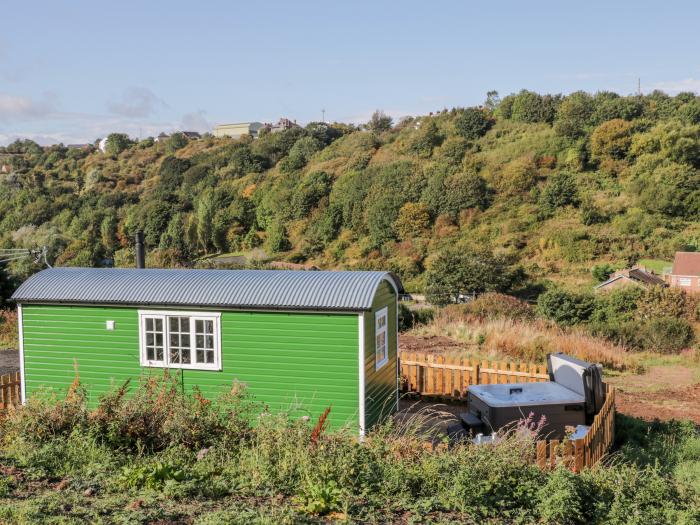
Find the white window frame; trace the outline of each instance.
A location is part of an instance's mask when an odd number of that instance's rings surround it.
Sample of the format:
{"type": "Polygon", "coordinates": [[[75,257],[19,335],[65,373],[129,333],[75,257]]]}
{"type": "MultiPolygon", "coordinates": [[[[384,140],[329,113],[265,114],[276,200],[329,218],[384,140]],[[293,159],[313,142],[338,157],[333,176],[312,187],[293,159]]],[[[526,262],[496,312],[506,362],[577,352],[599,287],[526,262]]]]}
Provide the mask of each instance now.
{"type": "Polygon", "coordinates": [[[139,329],[140,363],[142,367],[169,368],[218,371],[222,370],[221,347],[221,324],[220,320],[221,314],[217,312],[193,311],[149,310],[139,310],[139,329]],[[190,349],[191,363],[186,364],[170,362],[170,350],[169,346],[170,340],[170,328],[169,317],[188,317],[190,325],[190,349]],[[213,322],[214,340],[214,363],[196,363],[196,324],[198,320],[213,322]],[[163,319],[163,361],[148,360],[146,353],[146,336],[145,323],[147,318],[163,319]]]}
{"type": "Polygon", "coordinates": [[[389,350],[388,327],[388,308],[385,307],[375,313],[375,336],[374,340],[375,352],[375,371],[379,370],[389,362],[389,350]],[[382,332],[384,335],[384,353],[383,357],[380,357],[379,352],[379,348],[377,345],[377,338],[382,332]],[[383,316],[385,320],[382,327],[378,328],[379,321],[383,316]]]}
{"type": "Polygon", "coordinates": [[[678,281],[679,286],[684,287],[691,287],[692,285],[692,278],[690,277],[680,277],[679,276],[678,281]]]}

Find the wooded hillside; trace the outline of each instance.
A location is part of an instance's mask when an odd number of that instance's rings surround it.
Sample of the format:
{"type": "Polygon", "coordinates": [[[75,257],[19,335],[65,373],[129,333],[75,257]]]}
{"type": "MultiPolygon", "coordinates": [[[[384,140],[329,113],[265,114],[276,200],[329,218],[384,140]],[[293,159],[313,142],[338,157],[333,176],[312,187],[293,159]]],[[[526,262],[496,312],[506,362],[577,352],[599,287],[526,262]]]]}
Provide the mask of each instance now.
{"type": "MultiPolygon", "coordinates": [[[[41,147],[27,140],[0,149],[0,163],[11,166],[10,173],[0,173],[0,248],[48,246],[56,265],[133,265],[132,237],[137,228],[145,230],[149,266],[212,264],[201,258],[213,254],[245,253],[255,259],[313,263],[324,268],[385,268],[398,272],[411,292],[428,288],[513,291],[552,279],[570,287],[587,288],[593,284],[592,267],[606,263],[619,268],[642,258],[668,260],[677,249],[694,250],[700,248],[700,98],[686,93],[671,97],[659,92],[644,96],[622,97],[612,93],[545,95],[525,91],[500,99],[493,92],[480,108],[457,108],[396,123],[378,112],[365,127],[317,123],[254,139],[217,139],[209,135],[190,141],[180,134],[157,144],[152,138],[135,143],[120,135],[110,135],[105,154],[94,148],[41,147]]],[[[20,279],[39,268],[29,260],[9,265],[8,273],[20,279]]]]}

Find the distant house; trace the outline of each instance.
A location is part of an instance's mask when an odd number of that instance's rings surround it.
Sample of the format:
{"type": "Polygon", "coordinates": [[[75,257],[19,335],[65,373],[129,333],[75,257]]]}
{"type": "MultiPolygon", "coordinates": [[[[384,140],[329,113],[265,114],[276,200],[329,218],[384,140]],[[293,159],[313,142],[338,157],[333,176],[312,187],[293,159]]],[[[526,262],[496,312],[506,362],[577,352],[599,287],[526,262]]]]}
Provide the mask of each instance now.
{"type": "Polygon", "coordinates": [[[160,142],[166,140],[171,136],[165,133],[166,132],[162,132],[155,138],[155,142],[160,142]]]}
{"type": "Polygon", "coordinates": [[[630,285],[646,287],[655,286],[666,286],[666,282],[662,277],[643,267],[634,267],[632,268],[619,270],[615,272],[605,281],[594,288],[598,291],[606,291],[630,285]]]}
{"type": "Polygon", "coordinates": [[[676,252],[671,272],[665,276],[668,283],[671,287],[678,287],[690,292],[700,292],[700,252],[676,252]]]}
{"type": "Polygon", "coordinates": [[[187,138],[191,140],[196,140],[201,138],[201,136],[199,132],[193,131],[182,131],[179,133],[181,133],[187,138]]]}
{"type": "Polygon", "coordinates": [[[214,127],[213,134],[216,137],[230,137],[238,139],[244,135],[249,135],[254,138],[256,138],[259,130],[264,127],[264,124],[260,122],[241,122],[243,123],[220,124],[214,127]]]}

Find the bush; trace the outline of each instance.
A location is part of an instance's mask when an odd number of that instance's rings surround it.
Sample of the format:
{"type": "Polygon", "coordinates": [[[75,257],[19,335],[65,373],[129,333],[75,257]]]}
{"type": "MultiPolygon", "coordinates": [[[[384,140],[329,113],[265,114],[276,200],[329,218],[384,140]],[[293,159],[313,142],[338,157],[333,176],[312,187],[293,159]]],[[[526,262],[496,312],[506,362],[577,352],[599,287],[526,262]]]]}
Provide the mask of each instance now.
{"type": "Polygon", "coordinates": [[[464,305],[465,312],[481,319],[496,319],[503,318],[515,320],[528,321],[534,320],[535,316],[535,310],[526,302],[509,295],[491,292],[483,294],[478,297],[474,300],[464,305]]]}
{"type": "Polygon", "coordinates": [[[467,108],[463,110],[460,110],[454,120],[454,125],[457,135],[468,140],[475,140],[481,137],[490,129],[493,124],[492,120],[484,110],[477,108],[467,108]]]}
{"type": "Polygon", "coordinates": [[[432,308],[428,308],[412,309],[403,302],[399,302],[399,331],[403,332],[411,329],[419,325],[428,323],[433,319],[434,311],[432,308]]]}
{"type": "Polygon", "coordinates": [[[614,273],[615,269],[613,266],[607,263],[602,263],[604,264],[596,265],[591,269],[591,273],[594,279],[599,283],[608,280],[610,276],[614,273]]]}
{"type": "Polygon", "coordinates": [[[546,318],[553,320],[562,325],[569,326],[587,322],[591,317],[594,311],[595,305],[595,300],[591,295],[585,294],[579,294],[559,289],[550,289],[538,297],[537,308],[540,314],[546,318]]]}

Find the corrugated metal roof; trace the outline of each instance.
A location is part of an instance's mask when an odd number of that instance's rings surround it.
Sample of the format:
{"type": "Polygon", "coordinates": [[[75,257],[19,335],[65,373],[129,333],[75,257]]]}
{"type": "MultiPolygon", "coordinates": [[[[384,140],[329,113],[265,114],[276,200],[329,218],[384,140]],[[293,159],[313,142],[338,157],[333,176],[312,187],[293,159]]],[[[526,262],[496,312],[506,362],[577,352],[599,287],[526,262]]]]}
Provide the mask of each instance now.
{"type": "Polygon", "coordinates": [[[123,304],[162,306],[213,306],[243,308],[296,310],[301,309],[323,309],[357,311],[370,309],[377,288],[383,280],[389,280],[401,293],[402,287],[399,279],[390,272],[374,271],[326,271],[147,269],[54,268],[41,271],[28,279],[18,288],[11,298],[17,302],[123,304]]]}

